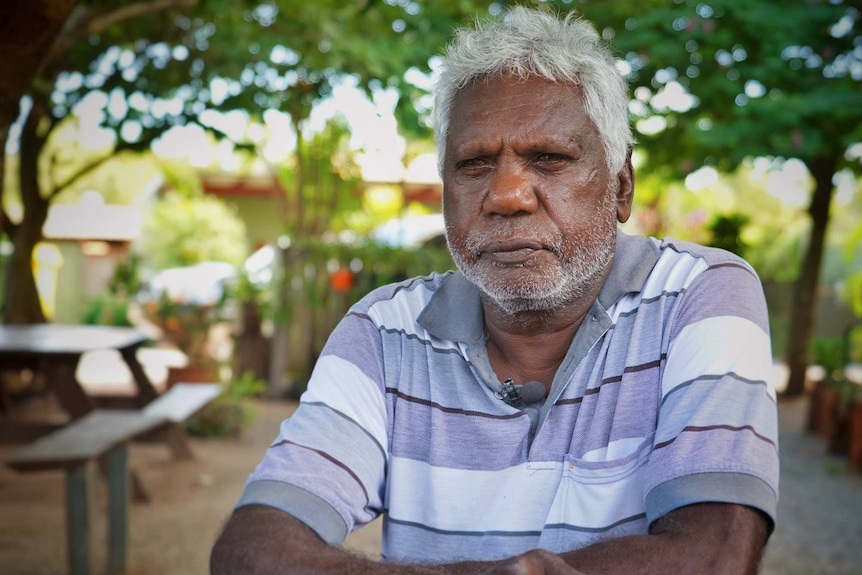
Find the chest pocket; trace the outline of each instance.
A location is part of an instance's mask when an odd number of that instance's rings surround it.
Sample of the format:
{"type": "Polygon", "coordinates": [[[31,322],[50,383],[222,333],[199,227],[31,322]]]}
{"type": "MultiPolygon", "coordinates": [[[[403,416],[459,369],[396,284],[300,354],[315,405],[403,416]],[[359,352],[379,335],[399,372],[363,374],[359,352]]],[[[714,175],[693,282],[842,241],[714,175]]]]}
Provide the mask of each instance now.
{"type": "Polygon", "coordinates": [[[645,477],[646,464],[652,451],[653,437],[622,440],[578,458],[569,455],[565,458],[561,489],[563,493],[563,520],[569,530],[578,531],[591,542],[609,537],[615,537],[625,534],[646,532],[643,486],[645,477]]]}

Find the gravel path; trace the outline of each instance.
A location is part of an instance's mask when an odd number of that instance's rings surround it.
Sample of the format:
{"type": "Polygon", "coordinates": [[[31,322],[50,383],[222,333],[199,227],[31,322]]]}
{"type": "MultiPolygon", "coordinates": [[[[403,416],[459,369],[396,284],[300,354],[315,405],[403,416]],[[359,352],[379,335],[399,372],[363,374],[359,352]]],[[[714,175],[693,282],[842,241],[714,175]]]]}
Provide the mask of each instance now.
{"type": "MultiPolygon", "coordinates": [[[[128,575],[206,575],[210,547],[242,489],[243,482],[275,434],[279,422],[293,411],[292,403],[258,403],[258,417],[252,429],[241,439],[211,441],[195,440],[196,461],[172,462],[164,446],[156,444],[134,445],[130,463],[151,493],[152,501],[147,505],[135,504],[130,510],[128,575]]],[[[778,526],[768,546],[761,573],[765,575],[862,575],[862,473],[847,473],[843,458],[827,455],[823,441],[802,433],[805,405],[802,401],[780,401],[782,471],[778,526]]],[[[55,472],[20,475],[0,465],[0,575],[45,575],[65,572],[63,475],[55,472]]],[[[105,509],[104,482],[96,479],[91,490],[91,561],[94,575],[104,574],[105,509]]],[[[351,536],[347,545],[354,550],[375,557],[379,544],[379,521],[351,536]]],[[[10,446],[0,445],[0,462],[11,451],[10,446]]]]}
{"type": "Polygon", "coordinates": [[[827,454],[825,441],[803,432],[806,404],[801,400],[779,402],[780,426],[779,448],[781,460],[780,495],[777,526],[768,546],[760,572],[765,575],[862,575],[862,473],[847,472],[845,458],[827,454]]]}

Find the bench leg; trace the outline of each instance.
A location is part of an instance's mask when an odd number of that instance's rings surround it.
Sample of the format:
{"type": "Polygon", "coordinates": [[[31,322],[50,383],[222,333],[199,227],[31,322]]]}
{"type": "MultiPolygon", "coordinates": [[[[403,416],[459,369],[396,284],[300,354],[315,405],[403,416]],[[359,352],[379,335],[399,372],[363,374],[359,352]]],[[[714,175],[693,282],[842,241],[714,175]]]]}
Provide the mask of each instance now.
{"type": "Polygon", "coordinates": [[[67,471],[66,476],[67,510],[67,536],[69,571],[70,575],[89,575],[89,528],[87,482],[86,478],[87,470],[86,464],[67,471]]]}
{"type": "Polygon", "coordinates": [[[172,456],[175,460],[191,460],[195,458],[187,435],[181,423],[174,423],[167,426],[163,433],[166,442],[171,452],[172,456]]]}
{"type": "Polygon", "coordinates": [[[121,573],[125,570],[128,517],[129,485],[129,477],[127,464],[128,456],[128,448],[125,443],[110,451],[107,455],[108,481],[108,539],[107,572],[110,575],[121,573]]]}

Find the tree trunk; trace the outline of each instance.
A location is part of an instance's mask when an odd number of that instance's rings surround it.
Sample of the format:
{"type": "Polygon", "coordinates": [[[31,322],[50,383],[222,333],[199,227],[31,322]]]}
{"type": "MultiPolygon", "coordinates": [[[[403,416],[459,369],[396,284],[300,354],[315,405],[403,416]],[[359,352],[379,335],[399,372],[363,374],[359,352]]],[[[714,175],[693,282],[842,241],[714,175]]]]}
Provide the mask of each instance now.
{"type": "Polygon", "coordinates": [[[21,98],[29,89],[33,78],[39,69],[42,62],[62,28],[63,24],[77,3],[77,0],[4,0],[0,5],[0,75],[3,79],[3,88],[0,92],[0,135],[18,115],[18,104],[21,98]]]}
{"type": "Polygon", "coordinates": [[[803,395],[806,372],[808,365],[808,348],[816,326],[817,295],[827,229],[829,221],[829,211],[834,190],[832,180],[836,166],[836,158],[820,158],[808,164],[815,181],[815,188],[809,209],[812,222],[809,241],[800,275],[795,285],[791,306],[790,330],[786,361],[789,368],[789,379],[785,394],[790,397],[803,395]]]}
{"type": "MultiPolygon", "coordinates": [[[[3,79],[3,87],[0,91],[0,206],[4,195],[5,148],[9,127],[18,115],[19,101],[28,90],[44,59],[76,4],[77,0],[13,0],[0,3],[0,75],[3,79]]],[[[7,263],[5,273],[5,299],[3,305],[4,322],[15,324],[41,322],[45,320],[31,266],[33,249],[41,238],[41,230],[47,215],[47,202],[40,202],[41,196],[25,208],[34,208],[34,213],[28,213],[20,224],[14,225],[6,219],[5,211],[0,216],[0,235],[7,232],[15,250],[7,263]]],[[[23,198],[25,184],[36,184],[38,151],[41,147],[37,140],[29,143],[38,147],[29,150],[32,166],[24,167],[25,146],[22,133],[21,172],[29,171],[28,182],[21,181],[23,198]]]]}
{"type": "Polygon", "coordinates": [[[46,319],[41,306],[34,276],[32,272],[32,259],[35,246],[43,239],[42,230],[47,217],[50,201],[42,196],[38,179],[38,157],[48,133],[39,133],[39,124],[47,115],[47,111],[39,100],[34,99],[33,107],[22,129],[20,141],[20,163],[19,167],[21,199],[24,207],[24,214],[20,223],[9,229],[14,250],[6,271],[6,290],[4,320],[7,324],[41,323],[46,319]]]}
{"type": "MultiPolygon", "coordinates": [[[[0,94],[0,206],[4,195],[5,149],[9,128],[18,116],[20,99],[30,87],[33,78],[62,28],[63,24],[77,3],[77,0],[6,0],[0,3],[0,74],[3,84],[0,94]]],[[[0,207],[0,238],[10,225],[6,220],[6,215],[0,207]]]]}

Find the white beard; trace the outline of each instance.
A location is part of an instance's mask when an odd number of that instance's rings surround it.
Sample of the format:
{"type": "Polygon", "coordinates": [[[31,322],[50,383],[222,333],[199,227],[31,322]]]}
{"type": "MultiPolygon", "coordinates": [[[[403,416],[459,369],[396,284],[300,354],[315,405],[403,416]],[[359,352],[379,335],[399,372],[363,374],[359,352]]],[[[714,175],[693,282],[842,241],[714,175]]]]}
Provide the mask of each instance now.
{"type": "MultiPolygon", "coordinates": [[[[524,312],[558,310],[582,297],[602,275],[616,248],[616,197],[611,188],[603,203],[596,212],[596,226],[590,231],[577,238],[566,240],[558,233],[555,237],[543,238],[543,242],[557,258],[557,265],[548,270],[530,272],[527,267],[518,282],[509,281],[486,265],[479,265],[479,247],[485,239],[469,234],[461,245],[453,245],[450,231],[447,226],[447,242],[454,261],[461,272],[485,294],[509,314],[524,312]]],[[[508,232],[516,230],[514,226],[508,232]]]]}

